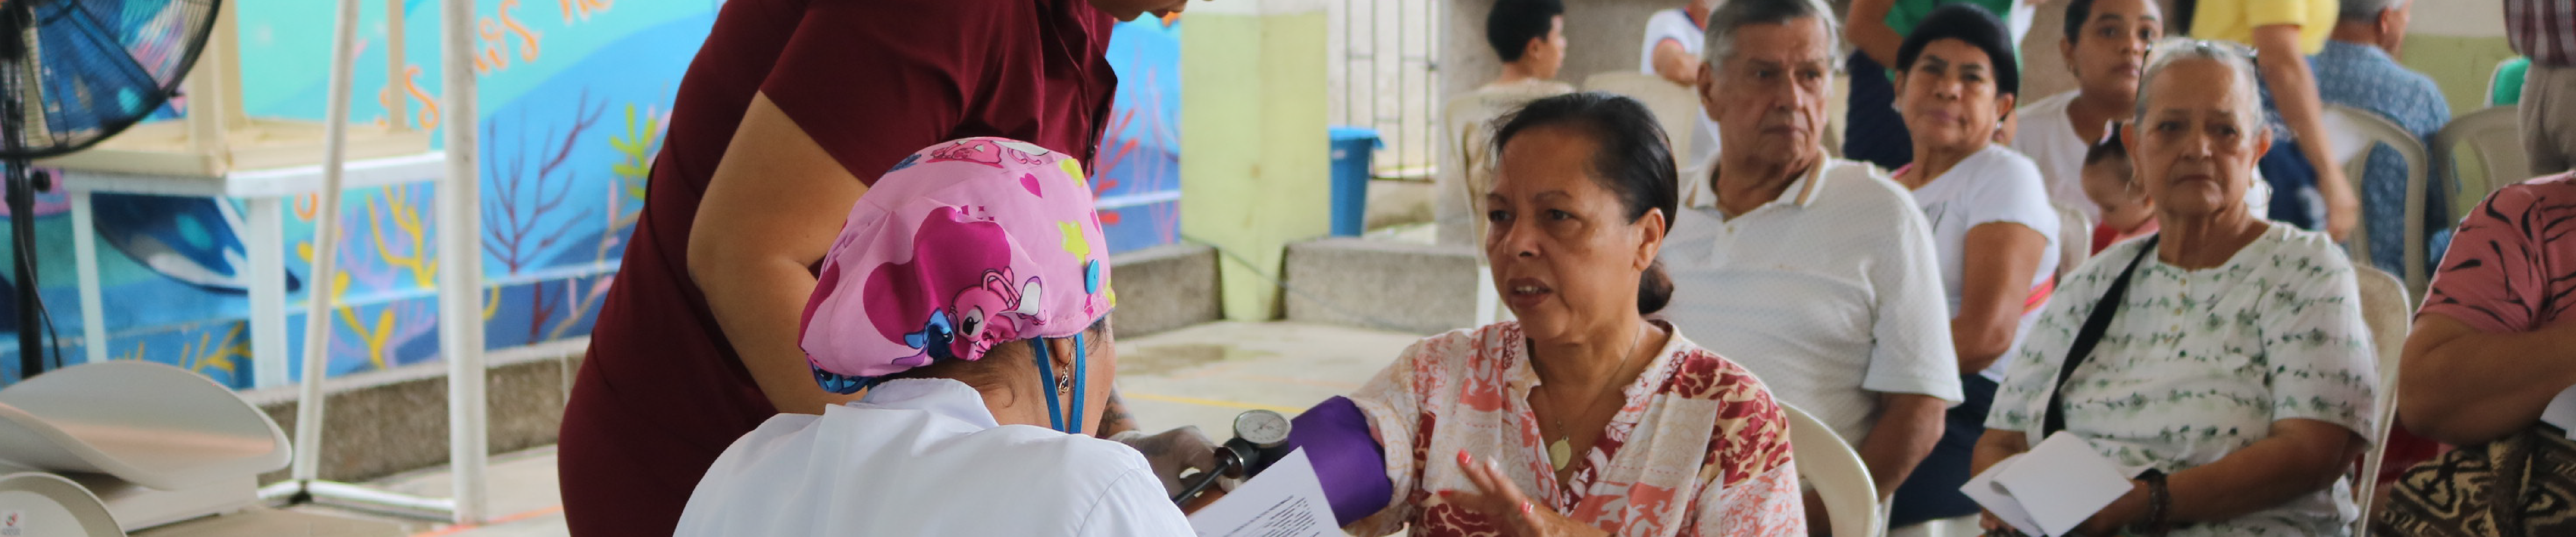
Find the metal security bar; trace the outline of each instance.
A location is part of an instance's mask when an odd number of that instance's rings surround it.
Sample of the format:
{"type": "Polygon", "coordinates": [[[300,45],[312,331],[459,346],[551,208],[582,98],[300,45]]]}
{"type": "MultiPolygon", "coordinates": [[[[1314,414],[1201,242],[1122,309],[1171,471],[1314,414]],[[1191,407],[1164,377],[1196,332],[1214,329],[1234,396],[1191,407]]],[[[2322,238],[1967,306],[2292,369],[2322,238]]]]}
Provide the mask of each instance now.
{"type": "Polygon", "coordinates": [[[1440,62],[1441,30],[1446,11],[1444,0],[1333,0],[1328,11],[1328,113],[1332,124],[1376,129],[1386,145],[1374,158],[1375,175],[1382,177],[1428,178],[1436,156],[1434,130],[1439,98],[1436,77],[1440,62]]]}

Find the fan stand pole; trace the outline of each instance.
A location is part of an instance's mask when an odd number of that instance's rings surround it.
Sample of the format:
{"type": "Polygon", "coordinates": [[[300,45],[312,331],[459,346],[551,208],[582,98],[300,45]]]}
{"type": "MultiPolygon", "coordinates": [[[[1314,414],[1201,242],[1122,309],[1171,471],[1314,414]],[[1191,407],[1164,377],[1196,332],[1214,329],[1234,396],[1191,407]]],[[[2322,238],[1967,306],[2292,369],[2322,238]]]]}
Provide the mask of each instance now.
{"type": "MultiPolygon", "coordinates": [[[[10,214],[15,291],[18,341],[21,363],[19,381],[31,378],[44,370],[44,333],[39,301],[37,275],[33,262],[33,173],[27,161],[7,162],[6,189],[6,204],[10,214]]],[[[18,124],[19,114],[13,108],[8,115],[11,125],[18,124]]]]}

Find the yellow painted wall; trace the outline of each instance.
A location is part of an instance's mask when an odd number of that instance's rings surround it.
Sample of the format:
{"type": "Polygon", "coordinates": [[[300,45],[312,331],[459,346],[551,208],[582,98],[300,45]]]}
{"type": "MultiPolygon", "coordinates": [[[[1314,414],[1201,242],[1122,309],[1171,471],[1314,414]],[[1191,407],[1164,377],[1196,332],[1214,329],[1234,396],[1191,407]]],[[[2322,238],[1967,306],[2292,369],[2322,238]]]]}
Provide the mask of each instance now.
{"type": "MultiPolygon", "coordinates": [[[[2500,35],[2489,37],[2467,37],[2416,33],[2408,35],[2403,47],[2400,61],[2407,67],[2431,78],[2440,86],[2455,116],[2483,108],[2493,71],[2499,63],[2515,56],[2507,40],[2500,35]]],[[[2415,16],[2420,18],[2426,15],[2419,6],[2415,16]]]]}
{"type": "Polygon", "coordinates": [[[1329,233],[1329,176],[1326,115],[1326,19],[1322,4],[1298,0],[1218,0],[1189,10],[1183,33],[1182,179],[1181,228],[1185,237],[1223,249],[1219,285],[1225,317],[1231,320],[1266,320],[1279,317],[1281,292],[1275,283],[1283,267],[1285,244],[1329,233]]]}

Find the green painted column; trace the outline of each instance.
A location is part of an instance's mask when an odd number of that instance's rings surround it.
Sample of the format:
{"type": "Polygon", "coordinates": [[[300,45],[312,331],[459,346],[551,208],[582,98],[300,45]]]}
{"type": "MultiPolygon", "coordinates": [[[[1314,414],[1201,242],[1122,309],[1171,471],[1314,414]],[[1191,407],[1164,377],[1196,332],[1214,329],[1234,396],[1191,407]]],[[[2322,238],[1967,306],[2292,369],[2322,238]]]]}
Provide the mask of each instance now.
{"type": "Polygon", "coordinates": [[[1224,315],[1228,320],[1267,320],[1279,317],[1281,291],[1273,281],[1282,274],[1285,244],[1329,233],[1329,182],[1326,86],[1327,30],[1324,4],[1316,0],[1217,0],[1191,5],[1186,14],[1182,39],[1182,171],[1181,230],[1186,237],[1221,248],[1219,284],[1224,315]]]}

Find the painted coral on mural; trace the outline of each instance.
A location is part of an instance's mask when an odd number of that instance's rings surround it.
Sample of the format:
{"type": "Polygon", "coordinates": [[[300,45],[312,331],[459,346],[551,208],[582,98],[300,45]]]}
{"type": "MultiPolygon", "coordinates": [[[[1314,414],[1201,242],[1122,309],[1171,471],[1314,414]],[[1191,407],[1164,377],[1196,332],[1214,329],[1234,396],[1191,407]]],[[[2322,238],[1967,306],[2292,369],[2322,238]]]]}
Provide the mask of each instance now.
{"type": "Polygon", "coordinates": [[[1147,18],[1117,25],[1106,56],[1121,78],[1093,167],[1098,178],[1094,181],[1104,234],[1112,252],[1122,252],[1179,241],[1179,107],[1182,90],[1179,83],[1179,22],[1147,18]]]}

